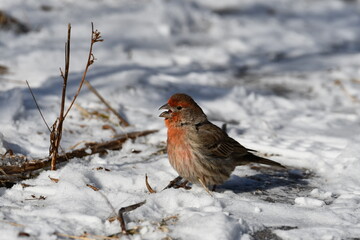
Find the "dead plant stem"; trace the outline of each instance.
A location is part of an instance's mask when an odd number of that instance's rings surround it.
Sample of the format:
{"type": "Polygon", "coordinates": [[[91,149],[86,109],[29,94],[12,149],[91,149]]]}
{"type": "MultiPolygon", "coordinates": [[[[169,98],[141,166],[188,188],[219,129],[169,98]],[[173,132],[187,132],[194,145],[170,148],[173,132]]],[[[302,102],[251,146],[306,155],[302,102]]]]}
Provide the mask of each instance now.
{"type": "Polygon", "coordinates": [[[51,131],[51,130],[45,119],[39,106],[36,99],[34,94],[27,80],[26,79],[26,83],[31,94],[33,99],[40,114],[42,119],[49,131],[50,133],[51,131]]]}
{"type": "Polygon", "coordinates": [[[56,170],[56,160],[58,155],[58,151],[60,144],[62,136],[62,134],[63,122],[65,118],[64,113],[66,94],[67,84],[69,71],[70,61],[70,50],[71,28],[71,24],[68,24],[68,30],[67,41],[65,45],[65,72],[62,72],[61,69],[60,69],[63,80],[62,94],[61,101],[60,112],[57,124],[53,126],[56,127],[55,133],[54,144],[54,145],[52,149],[51,156],[52,156],[51,165],[51,170],[56,170]]]}
{"type": "Polygon", "coordinates": [[[90,65],[92,65],[95,59],[92,50],[93,52],[93,47],[94,43],[104,41],[101,38],[100,31],[99,33],[96,29],[94,32],[94,28],[93,23],[91,23],[92,29],[91,41],[90,46],[88,57],[88,58],[85,69],[83,73],[81,82],[80,83],[77,91],[73,98],[72,103],[71,101],[70,105],[65,114],[64,117],[65,118],[72,107],[75,101],[79,94],[84,82],[86,78],[87,72],[90,65]]]}

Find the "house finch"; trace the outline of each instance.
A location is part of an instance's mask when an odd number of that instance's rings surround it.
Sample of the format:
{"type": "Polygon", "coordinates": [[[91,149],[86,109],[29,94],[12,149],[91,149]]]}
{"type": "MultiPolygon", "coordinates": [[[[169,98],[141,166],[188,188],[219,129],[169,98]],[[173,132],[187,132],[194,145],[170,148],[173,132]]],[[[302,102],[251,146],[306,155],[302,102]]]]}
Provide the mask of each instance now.
{"type": "Polygon", "coordinates": [[[266,164],[280,167],[284,166],[274,161],[257,156],[249,152],[250,151],[232,138],[228,136],[226,132],[210,122],[205,114],[196,102],[189,96],[185,94],[178,93],[171,96],[167,103],[160,107],[159,110],[166,109],[167,111],[162,112],[159,117],[165,117],[165,124],[168,128],[167,137],[167,149],[169,161],[173,168],[178,172],[180,176],[186,180],[196,184],[200,184],[209,192],[207,186],[221,184],[225,182],[230,176],[236,166],[252,163],[266,164]]]}

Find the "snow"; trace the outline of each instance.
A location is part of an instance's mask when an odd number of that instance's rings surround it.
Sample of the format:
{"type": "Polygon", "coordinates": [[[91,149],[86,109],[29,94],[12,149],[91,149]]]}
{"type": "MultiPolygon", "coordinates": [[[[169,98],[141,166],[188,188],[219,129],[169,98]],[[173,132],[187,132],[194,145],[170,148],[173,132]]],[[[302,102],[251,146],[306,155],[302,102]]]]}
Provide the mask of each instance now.
{"type": "MultiPolygon", "coordinates": [[[[94,235],[108,236],[121,231],[118,221],[109,221],[120,208],[146,200],[146,204],[124,215],[128,226],[136,232],[124,239],[254,239],[258,231],[268,230],[280,239],[348,239],[360,237],[360,110],[360,43],[360,4],[356,1],[328,0],[309,1],[273,0],[120,0],[85,1],[1,0],[0,9],[29,26],[31,31],[25,34],[17,34],[10,30],[0,30],[0,65],[9,68],[9,74],[0,75],[0,154],[4,154],[8,149],[32,159],[48,156],[49,133],[40,116],[25,83],[28,79],[47,122],[52,125],[58,115],[62,82],[59,71],[64,65],[64,46],[68,23],[72,24],[70,71],[67,98],[68,104],[77,89],[87,58],[92,21],[105,41],[94,45],[95,64],[90,67],[87,79],[132,125],[126,128],[119,126],[118,121],[85,86],[69,115],[64,124],[62,148],[67,151],[76,144],[110,140],[113,135],[134,131],[158,129],[157,133],[126,142],[120,151],[111,151],[106,155],[95,155],[71,160],[54,171],[44,171],[34,178],[22,181],[10,188],[0,187],[0,240],[25,239],[20,232],[29,234],[31,239],[67,239],[58,234],[79,236],[85,232],[94,235]],[[183,92],[193,96],[212,122],[221,127],[226,122],[228,134],[248,148],[255,149],[289,168],[282,172],[247,166],[237,168],[229,180],[211,196],[199,186],[192,186],[192,190],[176,189],[161,190],[178,174],[171,167],[164,152],[166,137],[166,129],[157,109],[175,92],[183,92]],[[145,185],[145,173],[149,178],[149,183],[158,193],[149,194],[145,185]],[[99,114],[85,115],[80,111],[80,107],[99,114]],[[104,124],[112,126],[116,132],[103,128],[104,124]],[[96,192],[88,184],[101,190],[96,192]],[[50,177],[60,180],[55,183],[50,177]]],[[[0,167],[23,159],[1,156],[0,167]]]]}

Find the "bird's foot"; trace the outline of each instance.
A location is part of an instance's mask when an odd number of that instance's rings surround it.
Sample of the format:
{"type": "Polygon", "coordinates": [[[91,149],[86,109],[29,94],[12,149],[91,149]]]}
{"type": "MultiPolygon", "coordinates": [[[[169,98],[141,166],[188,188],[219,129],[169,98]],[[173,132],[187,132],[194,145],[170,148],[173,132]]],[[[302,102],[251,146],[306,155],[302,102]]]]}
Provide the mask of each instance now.
{"type": "Polygon", "coordinates": [[[180,176],[177,177],[171,181],[170,182],[163,190],[171,188],[179,189],[177,188],[183,188],[187,190],[191,189],[190,185],[189,187],[188,185],[187,187],[188,181],[186,180],[182,182],[180,182],[184,179],[180,176]]]}
{"type": "Polygon", "coordinates": [[[184,181],[183,182],[176,185],[173,187],[177,189],[178,188],[183,188],[187,190],[190,190],[191,188],[192,187],[186,185],[190,182],[186,180],[184,181]]]}

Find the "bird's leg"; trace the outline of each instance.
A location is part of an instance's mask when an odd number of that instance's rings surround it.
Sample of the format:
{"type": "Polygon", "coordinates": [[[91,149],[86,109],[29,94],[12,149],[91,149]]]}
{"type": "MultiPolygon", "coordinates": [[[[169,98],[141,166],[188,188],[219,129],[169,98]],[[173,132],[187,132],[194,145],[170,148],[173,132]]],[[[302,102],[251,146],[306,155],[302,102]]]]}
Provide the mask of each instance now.
{"type": "Polygon", "coordinates": [[[204,183],[204,181],[200,178],[198,178],[198,180],[202,186],[207,192],[210,196],[214,196],[213,195],[208,188],[204,183]]]}

